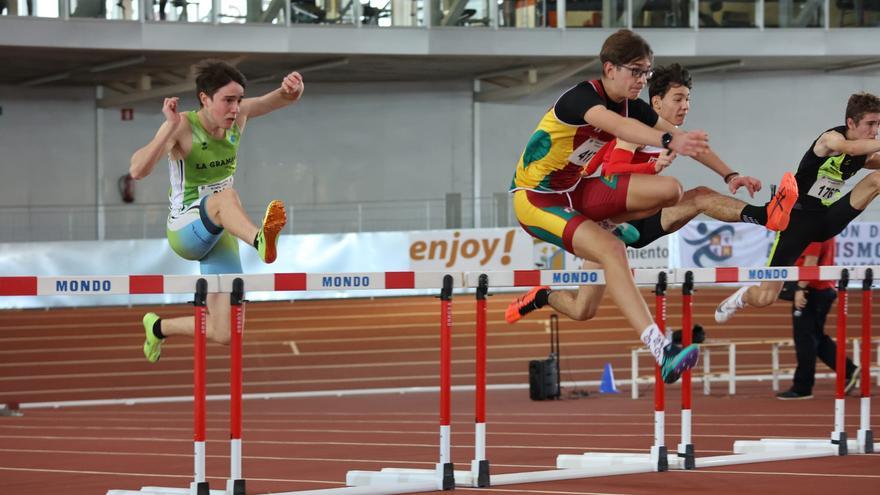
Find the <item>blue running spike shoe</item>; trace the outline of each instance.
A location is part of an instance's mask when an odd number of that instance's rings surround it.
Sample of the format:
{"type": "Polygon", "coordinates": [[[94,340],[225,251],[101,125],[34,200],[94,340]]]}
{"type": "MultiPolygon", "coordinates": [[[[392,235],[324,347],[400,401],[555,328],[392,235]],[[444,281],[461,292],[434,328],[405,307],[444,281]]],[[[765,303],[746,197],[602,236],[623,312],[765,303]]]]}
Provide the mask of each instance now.
{"type": "Polygon", "coordinates": [[[663,350],[663,361],[661,367],[661,373],[664,382],[668,384],[676,382],[680,377],[683,372],[694,367],[697,363],[699,358],[699,349],[696,344],[692,344],[685,348],[673,343],[666,346],[663,350]]]}

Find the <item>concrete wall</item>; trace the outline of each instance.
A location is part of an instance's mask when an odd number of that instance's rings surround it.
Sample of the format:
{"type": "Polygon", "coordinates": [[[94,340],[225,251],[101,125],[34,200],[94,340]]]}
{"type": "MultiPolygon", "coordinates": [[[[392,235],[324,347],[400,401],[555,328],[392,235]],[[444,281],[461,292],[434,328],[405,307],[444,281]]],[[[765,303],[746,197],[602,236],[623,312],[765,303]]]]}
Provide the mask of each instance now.
{"type": "MultiPolygon", "coordinates": [[[[354,84],[310,84],[306,78],[306,94],[299,104],[249,122],[241,148],[236,187],[255,218],[269,199],[281,198],[293,207],[296,233],[345,231],[443,228],[443,199],[447,193],[461,193],[465,199],[466,227],[473,225],[470,200],[475,195],[473,146],[473,99],[469,82],[354,84]]],[[[117,179],[127,172],[130,154],[149,140],[163,120],[160,101],[134,105],[135,120],[122,122],[119,109],[95,110],[93,89],[71,90],[0,88],[0,171],[0,221],[0,241],[90,240],[97,237],[96,187],[106,207],[106,238],[162,237],[169,175],[162,162],[150,177],[138,182],[136,205],[123,205],[117,190],[117,179]]],[[[772,72],[739,75],[695,74],[691,112],[685,126],[709,131],[713,148],[737,171],[756,176],[768,185],[788,170],[794,170],[804,151],[820,132],[842,122],[847,95],[860,90],[880,92],[876,79],[870,76],[772,72]]],[[[477,195],[485,198],[506,191],[519,153],[541,116],[568,84],[514,101],[479,104],[479,181],[477,195]]],[[[680,159],[668,171],[689,187],[703,184],[723,190],[720,178],[690,159],[680,159]]],[[[270,90],[272,85],[247,88],[251,96],[270,90]]],[[[182,108],[194,108],[195,99],[183,94],[182,108]]],[[[860,220],[880,218],[872,208],[860,220]]],[[[764,191],[754,201],[764,203],[770,196],[764,191]]]]}

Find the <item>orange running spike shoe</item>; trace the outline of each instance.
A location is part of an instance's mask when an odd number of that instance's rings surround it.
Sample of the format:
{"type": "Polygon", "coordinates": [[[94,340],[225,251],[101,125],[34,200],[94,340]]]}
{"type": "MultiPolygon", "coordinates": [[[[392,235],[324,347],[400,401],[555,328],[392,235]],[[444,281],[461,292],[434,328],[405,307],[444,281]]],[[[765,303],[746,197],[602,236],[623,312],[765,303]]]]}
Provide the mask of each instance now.
{"type": "Polygon", "coordinates": [[[533,288],[527,293],[511,302],[507,308],[505,314],[505,320],[509,323],[514,323],[518,321],[527,314],[539,308],[535,304],[535,298],[539,291],[544,290],[549,290],[549,286],[539,286],[533,288]]]}
{"type": "Polygon", "coordinates": [[[286,222],[286,214],[284,204],[278,200],[273,200],[268,205],[258,237],[257,248],[259,257],[266,263],[271,263],[275,261],[277,255],[276,248],[279,235],[286,222]]]}
{"type": "Polygon", "coordinates": [[[766,207],[767,211],[767,219],[766,228],[775,231],[784,231],[787,227],[789,223],[791,211],[798,197],[798,188],[797,183],[794,177],[790,172],[786,172],[781,181],[776,193],[766,207]]]}

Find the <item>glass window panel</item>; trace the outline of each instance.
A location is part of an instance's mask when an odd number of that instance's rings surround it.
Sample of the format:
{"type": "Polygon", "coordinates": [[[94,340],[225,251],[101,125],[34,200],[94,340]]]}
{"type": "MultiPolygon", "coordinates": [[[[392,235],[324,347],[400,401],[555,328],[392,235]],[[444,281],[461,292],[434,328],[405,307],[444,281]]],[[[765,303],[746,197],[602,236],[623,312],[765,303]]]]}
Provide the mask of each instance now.
{"type": "Polygon", "coordinates": [[[765,27],[824,27],[824,21],[823,8],[824,0],[765,0],[764,17],[765,27]]]}
{"type": "Polygon", "coordinates": [[[633,23],[633,27],[689,27],[692,9],[690,0],[633,0],[632,3],[634,14],[633,23]]]}
{"type": "MultiPolygon", "coordinates": [[[[626,0],[569,0],[566,4],[566,26],[571,28],[584,27],[595,27],[618,28],[627,26],[627,19],[626,0]]],[[[634,0],[634,4],[639,0],[634,0]]]]}
{"type": "MultiPolygon", "coordinates": [[[[429,3],[432,7],[431,24],[437,26],[487,26],[490,24],[488,11],[488,0],[430,0],[429,3]]],[[[536,0],[526,0],[534,3],[536,0]]]]}
{"type": "Polygon", "coordinates": [[[730,27],[735,28],[756,27],[757,0],[701,0],[699,6],[699,16],[700,26],[707,28],[730,27]]]}
{"type": "Polygon", "coordinates": [[[58,5],[56,1],[51,13],[45,9],[41,12],[37,9],[35,9],[37,0],[0,0],[0,15],[11,16],[30,16],[53,17],[58,17],[58,5]]]}
{"type": "Polygon", "coordinates": [[[370,0],[369,2],[361,4],[361,25],[380,26],[384,27],[391,26],[414,26],[418,25],[418,4],[413,0],[400,1],[392,0],[370,0]]]}
{"type": "Polygon", "coordinates": [[[880,27],[880,0],[831,0],[831,8],[830,27],[880,27]]]}
{"type": "Polygon", "coordinates": [[[212,1],[208,0],[153,0],[150,20],[185,22],[211,22],[212,1]]]}
{"type": "MultiPolygon", "coordinates": [[[[357,0],[291,0],[291,23],[296,24],[353,24],[355,19],[357,0]]],[[[364,5],[362,2],[361,7],[363,11],[364,5]]]]}
{"type": "Polygon", "coordinates": [[[120,20],[133,20],[137,19],[137,0],[71,0],[70,5],[70,17],[79,18],[94,18],[120,20]]]}

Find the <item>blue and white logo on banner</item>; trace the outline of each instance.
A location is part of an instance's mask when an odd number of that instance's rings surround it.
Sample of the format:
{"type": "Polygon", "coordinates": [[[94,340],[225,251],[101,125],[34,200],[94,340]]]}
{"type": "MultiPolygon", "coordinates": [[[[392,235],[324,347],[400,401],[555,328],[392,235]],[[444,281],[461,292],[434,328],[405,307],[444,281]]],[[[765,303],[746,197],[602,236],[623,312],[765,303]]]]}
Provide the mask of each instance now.
{"type": "Polygon", "coordinates": [[[713,221],[691,222],[680,230],[680,262],[682,267],[720,267],[743,266],[760,266],[766,263],[775,236],[774,232],[767,231],[764,227],[752,224],[739,223],[733,224],[713,221]]]}

